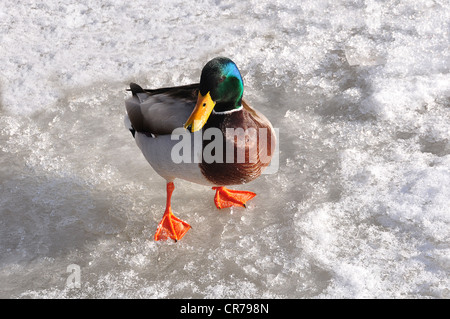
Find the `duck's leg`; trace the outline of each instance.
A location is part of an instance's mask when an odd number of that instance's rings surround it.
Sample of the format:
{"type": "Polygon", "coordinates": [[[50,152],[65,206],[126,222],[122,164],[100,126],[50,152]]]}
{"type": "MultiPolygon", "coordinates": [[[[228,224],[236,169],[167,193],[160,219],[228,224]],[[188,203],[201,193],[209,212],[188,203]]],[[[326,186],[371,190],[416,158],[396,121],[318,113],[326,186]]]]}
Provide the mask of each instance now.
{"type": "Polygon", "coordinates": [[[162,240],[166,240],[170,238],[176,241],[181,239],[185,234],[191,227],[190,225],[174,216],[172,212],[171,205],[171,197],[173,192],[175,188],[173,182],[167,182],[167,196],[166,209],[162,219],[158,226],[155,236],[156,241],[162,240]]]}
{"type": "Polygon", "coordinates": [[[212,189],[217,191],[215,195],[214,200],[216,207],[220,209],[235,206],[246,207],[246,202],[256,196],[256,194],[252,192],[248,191],[241,191],[228,189],[222,186],[223,187],[213,187],[212,189]]]}

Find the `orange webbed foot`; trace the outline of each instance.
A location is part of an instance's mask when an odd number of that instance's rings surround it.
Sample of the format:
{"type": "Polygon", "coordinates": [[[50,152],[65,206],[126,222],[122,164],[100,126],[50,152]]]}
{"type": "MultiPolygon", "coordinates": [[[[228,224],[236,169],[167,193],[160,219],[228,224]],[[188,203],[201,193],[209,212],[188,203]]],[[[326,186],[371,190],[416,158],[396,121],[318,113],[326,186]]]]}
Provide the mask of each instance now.
{"type": "Polygon", "coordinates": [[[176,241],[180,240],[192,226],[176,217],[172,212],[171,205],[171,197],[173,192],[175,188],[173,182],[167,182],[167,196],[166,209],[164,213],[163,217],[158,226],[154,239],[157,241],[162,240],[166,240],[170,238],[176,241]]]}
{"type": "Polygon", "coordinates": [[[234,206],[242,207],[246,208],[246,202],[256,196],[256,194],[252,192],[248,191],[231,190],[224,187],[214,187],[211,189],[216,190],[216,193],[214,199],[215,204],[218,209],[231,207],[234,206]]]}
{"type": "Polygon", "coordinates": [[[157,241],[162,240],[166,240],[170,238],[176,241],[180,240],[186,233],[191,227],[189,224],[181,220],[175,216],[173,214],[171,211],[166,211],[161,221],[158,226],[157,230],[155,234],[155,240],[157,241]]]}

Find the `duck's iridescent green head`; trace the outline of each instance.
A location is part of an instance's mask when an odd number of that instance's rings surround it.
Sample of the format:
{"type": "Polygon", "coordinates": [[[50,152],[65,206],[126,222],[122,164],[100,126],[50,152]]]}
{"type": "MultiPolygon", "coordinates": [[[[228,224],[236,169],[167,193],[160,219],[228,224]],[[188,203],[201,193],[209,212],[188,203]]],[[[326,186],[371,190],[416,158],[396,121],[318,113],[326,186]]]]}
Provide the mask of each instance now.
{"type": "Polygon", "coordinates": [[[241,75],[235,63],[227,57],[218,57],[209,61],[203,68],[200,80],[200,88],[196,107],[189,118],[184,127],[186,128],[191,125],[191,131],[194,132],[201,129],[206,122],[213,109],[217,112],[229,111],[240,108],[244,89],[241,75]]]}
{"type": "Polygon", "coordinates": [[[200,93],[205,96],[209,91],[212,99],[212,100],[216,102],[215,111],[225,111],[240,107],[244,88],[241,75],[235,63],[227,57],[218,57],[208,62],[205,66],[202,71],[200,82],[200,93]]]}

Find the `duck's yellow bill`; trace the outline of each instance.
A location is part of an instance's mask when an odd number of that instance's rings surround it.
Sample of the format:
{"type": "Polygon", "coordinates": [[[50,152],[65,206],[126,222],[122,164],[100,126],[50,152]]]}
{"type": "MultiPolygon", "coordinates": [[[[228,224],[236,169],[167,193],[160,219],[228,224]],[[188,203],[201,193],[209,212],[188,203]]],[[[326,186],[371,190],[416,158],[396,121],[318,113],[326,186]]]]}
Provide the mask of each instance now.
{"type": "Polygon", "coordinates": [[[209,91],[204,97],[199,91],[197,103],[193,111],[185,124],[184,123],[184,128],[191,126],[191,133],[199,130],[204,126],[208,119],[216,103],[212,100],[209,91]]]}

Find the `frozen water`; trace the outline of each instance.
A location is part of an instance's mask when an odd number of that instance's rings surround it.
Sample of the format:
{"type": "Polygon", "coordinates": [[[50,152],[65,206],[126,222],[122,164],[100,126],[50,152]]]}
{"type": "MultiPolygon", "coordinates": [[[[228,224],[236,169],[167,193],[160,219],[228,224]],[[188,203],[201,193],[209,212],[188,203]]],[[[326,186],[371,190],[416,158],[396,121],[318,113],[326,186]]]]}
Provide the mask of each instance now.
{"type": "Polygon", "coordinates": [[[326,1],[201,1],[186,3],[182,1],[47,1],[33,4],[4,0],[0,2],[0,165],[0,298],[114,298],[450,298],[450,64],[449,39],[450,5],[444,0],[326,1]],[[165,206],[165,183],[147,163],[123,125],[125,89],[130,81],[152,88],[196,82],[205,62],[217,55],[230,56],[240,67],[245,83],[245,97],[280,129],[280,166],[277,174],[265,175],[244,187],[259,194],[246,209],[216,211],[212,199],[215,192],[203,186],[177,180],[173,201],[174,213],[194,226],[180,242],[153,242],[153,235],[165,206]],[[72,264],[81,266],[80,288],[66,288],[67,267],[72,264]]]}

